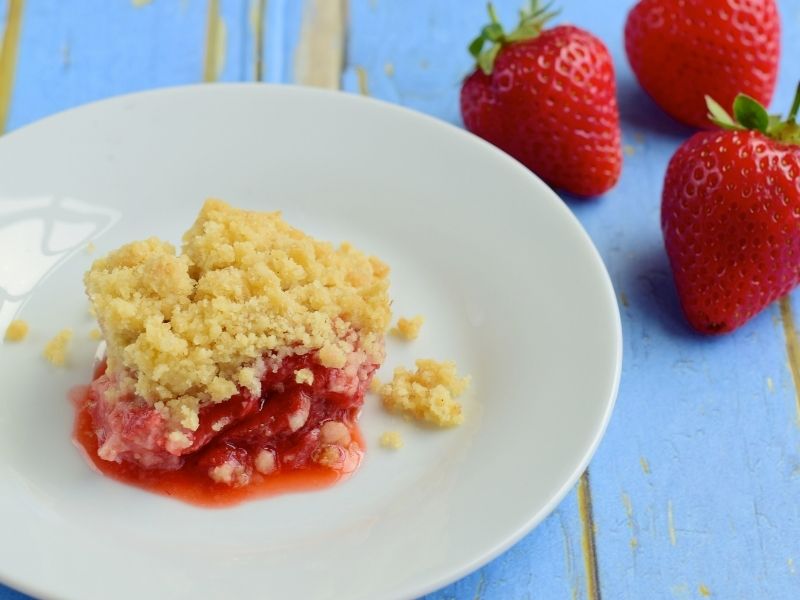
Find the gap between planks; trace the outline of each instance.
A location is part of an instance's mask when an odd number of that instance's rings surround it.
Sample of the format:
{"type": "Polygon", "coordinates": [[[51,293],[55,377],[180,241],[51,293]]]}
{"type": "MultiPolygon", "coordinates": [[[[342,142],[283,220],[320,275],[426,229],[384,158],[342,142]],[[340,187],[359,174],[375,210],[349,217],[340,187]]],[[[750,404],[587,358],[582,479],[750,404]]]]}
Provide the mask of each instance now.
{"type": "Polygon", "coordinates": [[[800,426],[800,341],[797,334],[790,297],[787,295],[780,299],[779,303],[781,319],[784,331],[788,362],[795,389],[796,421],[800,426]]]}
{"type": "Polygon", "coordinates": [[[267,0],[251,0],[250,17],[250,24],[251,34],[253,38],[253,81],[260,82],[264,82],[264,21],[266,14],[267,0]]]}
{"type": "Polygon", "coordinates": [[[11,100],[14,80],[24,4],[24,0],[9,0],[6,16],[6,22],[2,38],[2,44],[0,48],[0,135],[4,132],[6,127],[11,100]]]}
{"type": "Polygon", "coordinates": [[[586,574],[586,593],[587,600],[601,600],[601,595],[599,581],[599,573],[595,539],[595,524],[594,524],[589,472],[587,468],[579,479],[577,491],[578,507],[582,529],[581,544],[586,574]]]}

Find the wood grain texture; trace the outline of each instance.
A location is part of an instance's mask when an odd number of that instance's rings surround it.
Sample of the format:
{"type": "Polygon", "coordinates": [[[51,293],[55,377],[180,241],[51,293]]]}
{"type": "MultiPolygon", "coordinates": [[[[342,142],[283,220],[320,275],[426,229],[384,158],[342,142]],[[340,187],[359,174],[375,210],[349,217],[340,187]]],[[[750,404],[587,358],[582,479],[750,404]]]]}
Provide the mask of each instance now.
{"type": "MultiPolygon", "coordinates": [[[[108,2],[104,0],[84,0],[67,3],[56,0],[38,0],[26,4],[18,54],[18,64],[8,122],[9,128],[15,128],[64,109],[111,96],[152,88],[200,82],[205,71],[208,0],[157,0],[139,7],[127,2],[108,2]]],[[[248,5],[238,0],[219,0],[219,16],[227,32],[218,79],[222,81],[237,81],[246,78],[248,43],[248,5]]]]}
{"type": "Polygon", "coordinates": [[[798,425],[800,425],[800,342],[794,317],[794,312],[792,306],[791,297],[787,296],[780,299],[779,304],[780,308],[780,312],[786,344],[787,357],[794,386],[798,425]]]}
{"type": "Polygon", "coordinates": [[[305,0],[302,25],[297,46],[295,50],[294,83],[330,89],[339,89],[343,64],[346,39],[347,0],[305,0]]]}
{"type": "Polygon", "coordinates": [[[5,131],[15,75],[17,59],[17,51],[21,29],[24,4],[24,0],[9,0],[7,7],[0,7],[0,9],[4,9],[5,19],[0,46],[0,135],[5,131]]]}

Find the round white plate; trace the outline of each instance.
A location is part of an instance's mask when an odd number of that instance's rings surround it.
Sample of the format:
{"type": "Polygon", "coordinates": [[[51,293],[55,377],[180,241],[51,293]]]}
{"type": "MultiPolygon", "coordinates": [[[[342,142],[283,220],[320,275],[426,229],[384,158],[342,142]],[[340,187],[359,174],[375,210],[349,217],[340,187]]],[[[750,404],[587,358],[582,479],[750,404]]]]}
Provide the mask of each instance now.
{"type": "Polygon", "coordinates": [[[165,597],[197,600],[230,597],[385,599],[420,595],[451,582],[493,558],[541,521],[575,483],[601,438],[616,396],[621,362],[621,328],[613,289],[600,258],[580,225],[558,197],[526,169],[490,145],[454,127],[398,107],[349,95],[266,85],[220,85],[177,88],[112,99],[52,117],[0,139],[0,334],[13,317],[28,320],[32,332],[25,342],[0,344],[0,580],[34,595],[84,600],[165,597]],[[432,431],[384,414],[375,398],[369,398],[360,423],[370,450],[355,477],[326,491],[283,496],[215,510],[197,508],[117,483],[92,471],[70,441],[73,413],[66,396],[71,386],[89,381],[94,346],[81,277],[93,258],[125,242],[154,235],[178,242],[205,198],[212,195],[242,207],[284,211],[286,220],[320,238],[350,242],[390,263],[395,315],[423,314],[427,319],[420,338],[411,344],[390,340],[383,379],[396,364],[412,365],[415,357],[453,358],[474,383],[464,400],[466,424],[448,431],[432,431]],[[65,326],[76,331],[67,368],[54,368],[40,356],[45,342],[65,326]],[[400,430],[407,445],[395,453],[378,447],[377,438],[387,429],[400,430]]]}

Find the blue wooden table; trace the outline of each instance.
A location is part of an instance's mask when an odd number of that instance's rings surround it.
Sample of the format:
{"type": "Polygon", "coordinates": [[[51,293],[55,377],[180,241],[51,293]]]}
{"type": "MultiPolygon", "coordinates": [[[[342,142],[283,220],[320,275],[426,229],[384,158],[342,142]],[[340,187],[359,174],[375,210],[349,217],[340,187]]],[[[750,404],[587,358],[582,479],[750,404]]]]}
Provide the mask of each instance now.
{"type": "MultiPolygon", "coordinates": [[[[590,29],[610,47],[617,70],[625,154],[623,177],[613,192],[593,202],[568,202],[602,252],[619,297],[625,337],[625,362],[617,408],[601,448],[574,491],[542,525],[494,562],[429,598],[523,599],[800,599],[800,344],[795,324],[800,320],[800,293],[775,304],[737,332],[714,340],[691,334],[680,314],[659,230],[659,199],[665,165],[674,150],[691,132],[666,118],[638,88],[624,57],[621,29],[632,0],[563,0],[560,20],[590,29]]],[[[459,124],[458,93],[461,80],[472,66],[464,47],[486,19],[483,0],[349,0],[273,0],[0,0],[0,131],[14,129],[61,110],[101,98],[156,87],[207,81],[264,81],[326,86],[374,96],[459,124]]],[[[779,0],[783,22],[783,59],[773,108],[786,112],[800,72],[800,0],[779,0]]],[[[512,20],[521,0],[495,0],[502,17],[512,20]]],[[[0,584],[0,600],[25,598],[0,584]]]]}

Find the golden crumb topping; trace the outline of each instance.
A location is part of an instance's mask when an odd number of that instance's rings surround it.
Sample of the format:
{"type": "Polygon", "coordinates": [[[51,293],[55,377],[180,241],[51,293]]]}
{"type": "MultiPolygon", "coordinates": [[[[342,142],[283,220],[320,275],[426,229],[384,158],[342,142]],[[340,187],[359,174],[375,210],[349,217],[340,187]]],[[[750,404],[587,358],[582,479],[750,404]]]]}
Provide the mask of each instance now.
{"type": "Polygon", "coordinates": [[[396,326],[390,330],[392,334],[407,340],[413,340],[417,338],[424,321],[424,316],[418,315],[409,319],[403,317],[399,318],[396,326]]]}
{"type": "Polygon", "coordinates": [[[309,368],[303,368],[295,371],[295,382],[299,384],[306,384],[311,385],[314,381],[314,374],[309,368]]]}
{"type": "Polygon", "coordinates": [[[15,342],[22,341],[27,335],[30,327],[26,321],[17,319],[19,320],[12,320],[5,331],[4,339],[11,342],[15,342]]]}
{"type": "Polygon", "coordinates": [[[74,335],[72,329],[63,329],[46,344],[42,355],[51,363],[56,366],[62,366],[66,363],[68,345],[74,335]]]}
{"type": "Polygon", "coordinates": [[[382,447],[389,449],[398,449],[403,448],[404,442],[400,433],[396,431],[387,431],[382,434],[379,439],[379,442],[382,447]]]}
{"type": "Polygon", "coordinates": [[[225,401],[241,386],[260,393],[259,359],[266,354],[282,356],[315,352],[319,364],[341,368],[356,345],[379,362],[382,357],[382,339],[389,322],[388,267],[373,257],[367,257],[346,242],[337,248],[326,242],[318,241],[285,223],[279,214],[238,210],[219,200],[207,200],[191,229],[183,236],[183,252],[177,255],[174,246],[154,238],[128,244],[96,261],[85,277],[86,289],[108,345],[108,370],[134,379],[136,393],[152,403],[163,402],[172,417],[190,429],[197,428],[197,411],[203,403],[225,401]]]}
{"type": "Polygon", "coordinates": [[[460,378],[457,373],[455,363],[451,361],[438,362],[432,359],[418,359],[416,363],[416,369],[413,373],[402,367],[395,368],[392,381],[382,386],[380,393],[384,406],[392,412],[399,413],[417,420],[424,421],[443,427],[458,425],[463,422],[462,407],[455,399],[467,389],[470,381],[469,377],[460,378]]]}

